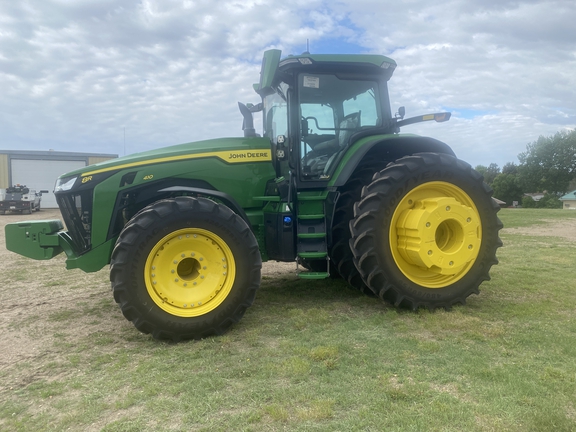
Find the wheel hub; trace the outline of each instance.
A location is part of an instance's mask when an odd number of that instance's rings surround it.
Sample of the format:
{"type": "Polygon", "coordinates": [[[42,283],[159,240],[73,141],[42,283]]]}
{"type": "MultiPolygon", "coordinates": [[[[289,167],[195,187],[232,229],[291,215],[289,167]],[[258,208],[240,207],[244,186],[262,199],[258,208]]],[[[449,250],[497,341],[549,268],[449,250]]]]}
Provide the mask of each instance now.
{"type": "Polygon", "coordinates": [[[174,232],[159,241],[149,255],[146,265],[145,274],[148,291],[156,304],[169,313],[180,316],[198,316],[213,310],[225,299],[233,284],[235,273],[234,261],[230,249],[220,238],[213,233],[198,229],[185,229],[174,232]]]}
{"type": "Polygon", "coordinates": [[[400,215],[396,224],[398,250],[403,259],[409,264],[424,268],[434,273],[442,275],[455,275],[476,258],[479,250],[481,222],[475,210],[451,197],[432,197],[419,200],[413,203],[413,207],[404,210],[400,215]]]}

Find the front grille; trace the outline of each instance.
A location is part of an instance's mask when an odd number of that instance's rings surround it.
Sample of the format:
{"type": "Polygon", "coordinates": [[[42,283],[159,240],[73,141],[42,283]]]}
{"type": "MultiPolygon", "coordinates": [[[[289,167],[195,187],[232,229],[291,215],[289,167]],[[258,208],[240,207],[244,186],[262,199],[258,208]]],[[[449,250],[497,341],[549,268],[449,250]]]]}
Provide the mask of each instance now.
{"type": "Polygon", "coordinates": [[[65,192],[56,193],[56,198],[66,226],[69,234],[77,248],[76,252],[79,254],[85,253],[91,249],[92,204],[92,190],[88,190],[77,193],[69,193],[65,192]]]}

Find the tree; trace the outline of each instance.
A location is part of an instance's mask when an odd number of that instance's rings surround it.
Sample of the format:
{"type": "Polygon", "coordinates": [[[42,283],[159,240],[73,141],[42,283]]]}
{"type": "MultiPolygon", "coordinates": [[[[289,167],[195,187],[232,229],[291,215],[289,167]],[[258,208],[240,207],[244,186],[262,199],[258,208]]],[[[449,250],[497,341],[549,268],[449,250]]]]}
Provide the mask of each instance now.
{"type": "Polygon", "coordinates": [[[537,206],[537,202],[530,196],[523,196],[522,201],[522,207],[525,208],[536,208],[537,206]]]}
{"type": "Polygon", "coordinates": [[[527,145],[526,151],[517,155],[520,162],[518,169],[521,183],[526,192],[541,192],[545,191],[555,194],[567,193],[570,182],[576,177],[576,131],[565,132],[561,131],[550,137],[540,136],[537,141],[527,145]]]}
{"type": "Polygon", "coordinates": [[[508,162],[503,166],[502,171],[503,174],[518,174],[518,166],[513,162],[508,162]]]}
{"type": "Polygon", "coordinates": [[[474,169],[484,176],[484,181],[490,186],[496,177],[496,176],[500,174],[500,169],[496,163],[491,163],[488,167],[481,165],[476,166],[474,169]]]}
{"type": "Polygon", "coordinates": [[[494,197],[506,202],[507,205],[512,205],[514,201],[520,202],[522,201],[523,191],[519,180],[518,175],[501,173],[496,177],[491,185],[494,191],[493,195],[494,197]]]}
{"type": "Polygon", "coordinates": [[[537,207],[542,208],[562,208],[562,203],[557,195],[553,194],[548,194],[548,193],[544,195],[544,197],[539,200],[537,204],[537,207]]]}

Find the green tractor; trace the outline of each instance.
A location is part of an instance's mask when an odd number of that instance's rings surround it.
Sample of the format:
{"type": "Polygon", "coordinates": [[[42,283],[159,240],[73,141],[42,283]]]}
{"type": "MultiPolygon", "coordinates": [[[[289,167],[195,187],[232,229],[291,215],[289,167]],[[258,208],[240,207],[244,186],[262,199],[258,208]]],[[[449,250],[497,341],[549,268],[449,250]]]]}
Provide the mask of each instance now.
{"type": "Polygon", "coordinates": [[[238,104],[244,119],[244,137],[217,139],[177,145],[107,161],[60,176],[54,190],[67,230],[59,220],[29,221],[6,225],[7,249],[34,259],[49,259],[64,250],[67,268],[95,272],[109,264],[113,295],[125,317],[141,331],[159,339],[182,340],[221,334],[240,319],[254,300],[261,278],[261,262],[269,260],[295,262],[299,277],[316,279],[339,275],[354,288],[405,308],[448,308],[463,303],[489,276],[500,241],[497,233],[502,226],[496,214],[499,209],[481,175],[455,156],[449,146],[435,139],[400,133],[400,128],[419,121],[447,121],[451,113],[439,113],[404,119],[405,109],[391,112],[387,84],[397,63],[382,55],[315,55],[307,53],[282,59],[279,50],[265,51],[259,83],[253,86],[262,101],[257,104],[238,104]],[[263,112],[263,137],[254,132],[253,113],[263,112]]]}

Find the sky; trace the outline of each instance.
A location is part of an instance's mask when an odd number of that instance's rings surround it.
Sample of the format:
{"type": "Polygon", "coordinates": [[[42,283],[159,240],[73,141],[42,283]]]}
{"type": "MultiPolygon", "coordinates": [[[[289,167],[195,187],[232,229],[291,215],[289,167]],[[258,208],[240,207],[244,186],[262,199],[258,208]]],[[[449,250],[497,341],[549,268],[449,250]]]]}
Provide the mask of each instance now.
{"type": "Polygon", "coordinates": [[[305,52],[308,39],[311,53],[370,53],[388,55],[399,64],[388,86],[393,110],[405,105],[407,117],[439,111],[452,111],[451,121],[442,123],[427,122],[405,127],[402,132],[434,137],[449,144],[458,156],[472,165],[518,163],[517,156],[539,137],[576,128],[576,11],[573,0],[481,0],[405,0],[328,0],[141,0],[0,0],[0,149],[72,151],[123,155],[181,143],[219,137],[242,136],[242,120],[236,101],[256,103],[260,100],[251,85],[258,81],[262,54],[266,49],[281,49],[283,56],[305,52]]]}

